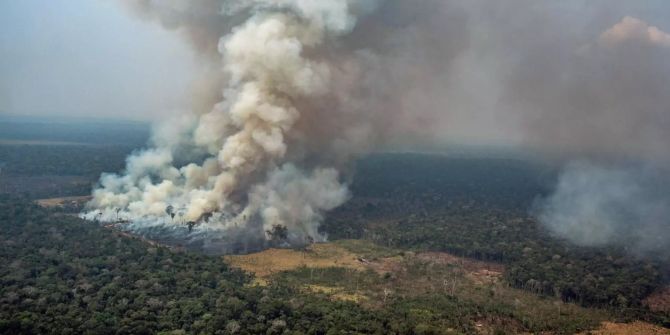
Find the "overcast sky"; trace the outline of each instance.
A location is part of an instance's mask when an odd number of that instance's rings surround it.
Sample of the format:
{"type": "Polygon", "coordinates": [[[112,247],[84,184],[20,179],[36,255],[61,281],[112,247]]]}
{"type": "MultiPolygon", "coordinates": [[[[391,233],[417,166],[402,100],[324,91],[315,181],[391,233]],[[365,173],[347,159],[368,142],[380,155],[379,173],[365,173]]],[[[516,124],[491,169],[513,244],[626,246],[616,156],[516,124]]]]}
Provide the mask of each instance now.
{"type": "Polygon", "coordinates": [[[140,20],[117,2],[111,0],[4,0],[0,4],[0,113],[27,115],[68,116],[146,120],[152,120],[190,105],[190,87],[195,59],[183,40],[177,35],[154,23],[140,20]]]}
{"type": "MultiPolygon", "coordinates": [[[[20,115],[81,116],[144,120],[156,120],[190,107],[192,81],[197,68],[195,56],[180,35],[165,29],[158,23],[140,19],[116,0],[0,0],[0,112],[20,115]]],[[[595,6],[613,18],[597,29],[602,30],[615,23],[624,15],[631,15],[646,21],[666,31],[670,31],[670,2],[663,0],[650,0],[641,2],[613,0],[610,6],[595,6]]],[[[567,1],[566,6],[582,6],[586,1],[567,1]]],[[[566,27],[570,27],[572,22],[566,22],[566,27]]]]}

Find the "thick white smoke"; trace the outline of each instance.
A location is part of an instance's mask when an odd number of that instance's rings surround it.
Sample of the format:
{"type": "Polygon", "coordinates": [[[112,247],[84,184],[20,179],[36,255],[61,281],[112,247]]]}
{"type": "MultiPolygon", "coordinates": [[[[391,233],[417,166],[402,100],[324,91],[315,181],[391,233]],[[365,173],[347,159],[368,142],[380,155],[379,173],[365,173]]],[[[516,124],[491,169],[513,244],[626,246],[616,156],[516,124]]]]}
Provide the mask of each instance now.
{"type": "MultiPolygon", "coordinates": [[[[208,112],[191,118],[170,121],[155,132],[154,148],[139,152],[128,158],[126,170],[122,175],[106,175],[101,178],[100,187],[94,191],[90,207],[95,209],[85,215],[90,219],[114,220],[120,216],[131,220],[133,228],[140,231],[148,227],[182,225],[189,222],[202,225],[195,230],[206,230],[211,238],[223,236],[234,231],[237,239],[264,240],[258,236],[272,237],[269,233],[276,227],[287,227],[287,242],[298,243],[323,239],[317,229],[323,212],[334,208],[347,200],[348,192],[335,168],[320,165],[299,167],[289,162],[301,162],[287,157],[290,143],[308,141],[297,122],[311,112],[295,102],[323,98],[331,88],[332,67],[328,62],[305,56],[321,46],[325,39],[333,39],[352,30],[359,11],[373,4],[353,6],[345,1],[259,1],[221,3],[220,13],[230,15],[247,12],[250,17],[219,39],[218,49],[226,85],[222,89],[223,99],[208,112]],[[199,156],[198,163],[183,164],[199,156]],[[169,205],[176,213],[176,220],[172,215],[169,205]]],[[[170,9],[178,10],[183,6],[189,11],[187,2],[176,1],[153,6],[178,6],[170,9]]]]}
{"type": "MultiPolygon", "coordinates": [[[[297,0],[168,0],[124,0],[135,13],[184,35],[201,57],[205,70],[196,83],[193,111],[156,127],[151,147],[130,157],[123,174],[103,176],[86,217],[129,218],[137,232],[160,229],[214,243],[213,248],[241,250],[264,246],[274,225],[287,226],[290,243],[322,239],[317,228],[324,212],[347,200],[346,176],[351,159],[382,146],[399,145],[413,147],[456,139],[470,141],[518,144],[560,156],[613,157],[658,162],[670,160],[670,96],[666,91],[670,84],[670,34],[637,15],[650,15],[648,6],[621,0],[565,1],[510,0],[503,3],[480,0],[345,0],[341,1],[297,0]],[[183,222],[200,222],[191,234],[184,234],[183,222]],[[174,221],[164,211],[170,204],[176,212],[174,221]]],[[[667,4],[655,3],[654,7],[667,8],[667,4]]]]}

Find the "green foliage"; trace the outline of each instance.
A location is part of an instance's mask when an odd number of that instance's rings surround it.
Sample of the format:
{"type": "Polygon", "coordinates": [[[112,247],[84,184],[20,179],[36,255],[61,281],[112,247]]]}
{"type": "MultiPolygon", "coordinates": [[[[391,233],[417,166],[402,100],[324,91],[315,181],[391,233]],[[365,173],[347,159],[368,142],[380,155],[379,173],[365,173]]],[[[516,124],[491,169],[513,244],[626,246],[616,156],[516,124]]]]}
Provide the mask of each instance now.
{"type": "MultiPolygon", "coordinates": [[[[304,287],[331,288],[334,293],[362,297],[363,304],[392,320],[403,320],[391,324],[391,329],[400,329],[404,332],[420,334],[478,333],[478,328],[485,326],[502,333],[537,332],[550,332],[558,334],[570,334],[595,328],[609,316],[601,310],[581,308],[573,304],[567,304],[551,299],[545,299],[524,291],[503,286],[498,283],[478,284],[464,276],[460,269],[444,266],[432,266],[408,255],[402,262],[402,268],[391,280],[372,271],[358,271],[353,269],[336,267],[326,268],[300,268],[275,275],[273,284],[277,287],[290,287],[297,292],[304,287]],[[442,278],[448,278],[450,288],[452,281],[455,285],[453,290],[443,288],[442,278]]],[[[323,296],[329,296],[328,292],[323,292],[323,296]]]]}
{"type": "Polygon", "coordinates": [[[386,257],[391,257],[399,255],[402,255],[403,251],[397,249],[389,248],[371,243],[367,241],[359,240],[338,240],[333,242],[353,253],[361,256],[367,259],[373,260],[386,257]]]}
{"type": "Polygon", "coordinates": [[[126,158],[131,152],[144,146],[148,137],[149,127],[144,124],[128,122],[89,122],[74,120],[52,120],[48,122],[30,118],[18,119],[0,117],[0,194],[19,194],[34,198],[43,198],[82,195],[90,194],[91,189],[103,172],[118,172],[124,168],[126,158]]]}
{"type": "Polygon", "coordinates": [[[70,216],[53,214],[29,202],[0,196],[0,334],[56,333],[61,334],[181,334],[281,334],[287,331],[291,334],[330,334],[351,333],[376,334],[399,334],[400,328],[394,329],[388,315],[367,310],[352,302],[335,302],[279,285],[266,289],[249,286],[250,277],[243,272],[229,268],[221,258],[192,253],[175,252],[164,247],[149,245],[139,240],[119,236],[112,231],[70,216]]]}
{"type": "Polygon", "coordinates": [[[496,159],[473,159],[415,155],[379,155],[360,162],[356,179],[353,186],[355,198],[329,215],[322,229],[332,238],[363,238],[384,246],[422,250],[446,251],[460,256],[507,264],[506,280],[515,287],[523,288],[535,293],[553,296],[591,306],[600,306],[637,313],[643,299],[663,283],[659,264],[635,258],[621,250],[613,248],[582,248],[554,238],[528,214],[528,208],[536,197],[547,191],[544,187],[553,178],[551,170],[520,161],[496,159]]]}
{"type": "Polygon", "coordinates": [[[6,163],[2,173],[13,175],[28,176],[61,175],[98,177],[102,172],[114,172],[122,170],[126,156],[131,153],[134,147],[125,145],[55,145],[45,144],[43,145],[0,145],[0,161],[6,163]]]}
{"type": "MultiPolygon", "coordinates": [[[[501,301],[496,292],[471,290],[465,295],[415,295],[401,299],[392,299],[380,309],[366,309],[352,302],[331,301],[321,295],[305,294],[302,284],[344,286],[350,292],[376,289],[375,300],[384,298],[378,288],[397,279],[393,276],[339,269],[318,270],[300,269],[278,278],[269,289],[249,287],[249,275],[229,268],[220,258],[188,253],[181,253],[128,238],[73,217],[53,214],[28,202],[0,195],[0,333],[201,334],[271,334],[285,332],[295,334],[373,333],[382,334],[436,334],[471,333],[482,318],[497,327],[492,330],[504,333],[512,329],[568,332],[593,326],[594,318],[539,308],[536,313],[521,312],[509,301],[501,301]]],[[[506,282],[527,291],[587,305],[606,306],[628,318],[650,318],[648,311],[640,305],[641,300],[661,283],[657,265],[632,258],[620,250],[576,248],[549,236],[526,212],[535,197],[545,193],[554,172],[520,160],[453,158],[419,155],[379,155],[361,161],[352,189],[355,199],[329,215],[323,230],[332,238],[364,238],[379,244],[374,248],[353,241],[339,242],[346,248],[371,259],[397,255],[395,248],[447,251],[461,256],[506,263],[506,282]]],[[[0,133],[13,139],[84,142],[91,145],[0,145],[0,193],[24,193],[32,198],[88,194],[101,172],[121,170],[127,154],[144,143],[146,131],[105,126],[44,130],[45,125],[0,125],[0,133]]],[[[412,269],[417,276],[427,274],[418,264],[412,269]]]]}
{"type": "Polygon", "coordinates": [[[62,142],[91,144],[120,145],[140,146],[145,144],[149,135],[150,127],[147,123],[116,121],[101,121],[54,118],[36,118],[30,117],[22,118],[4,117],[0,116],[0,139],[21,141],[62,142]]]}
{"type": "MultiPolygon", "coordinates": [[[[327,286],[345,285],[350,292],[377,290],[393,281],[368,270],[363,272],[342,268],[311,269],[305,268],[282,274],[266,288],[249,286],[251,277],[228,267],[221,258],[192,253],[176,252],[164,247],[149,245],[137,239],[122,237],[112,231],[70,216],[54,214],[26,201],[0,197],[0,333],[119,334],[233,334],[279,334],[286,331],[291,334],[337,334],[344,333],[379,334],[448,334],[471,333],[483,315],[494,321],[501,320],[500,329],[512,329],[504,325],[510,314],[517,319],[511,304],[496,305],[482,300],[434,294],[403,298],[390,298],[383,308],[365,308],[354,302],[332,300],[322,295],[305,292],[303,283],[327,286]]],[[[398,253],[349,241],[349,245],[386,256],[398,253]]],[[[561,329],[554,324],[531,323],[523,329],[561,329]]],[[[410,271],[417,276],[425,275],[426,271],[410,271]]],[[[587,327],[575,322],[576,327],[587,327]]],[[[380,302],[382,292],[376,296],[380,302]]]]}

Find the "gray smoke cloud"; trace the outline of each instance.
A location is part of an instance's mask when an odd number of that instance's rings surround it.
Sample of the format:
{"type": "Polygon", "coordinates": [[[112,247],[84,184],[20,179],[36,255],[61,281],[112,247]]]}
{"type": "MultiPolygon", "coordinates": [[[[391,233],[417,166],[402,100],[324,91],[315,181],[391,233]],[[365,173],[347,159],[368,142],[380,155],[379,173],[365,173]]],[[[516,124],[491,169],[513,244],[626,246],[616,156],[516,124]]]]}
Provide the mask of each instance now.
{"type": "Polygon", "coordinates": [[[539,202],[534,211],[542,223],[558,236],[582,246],[618,245],[639,256],[669,259],[666,242],[670,236],[669,212],[670,194],[664,174],[668,167],[670,135],[670,96],[665,93],[670,77],[670,43],[670,34],[641,19],[625,15],[614,23],[602,22],[601,8],[592,8],[595,25],[605,27],[588,37],[580,33],[592,22],[577,26],[576,33],[555,34],[563,23],[549,19],[545,28],[533,34],[543,36],[518,43],[537,43],[536,47],[517,60],[504,77],[502,103],[517,120],[523,143],[542,151],[559,155],[569,160],[574,156],[589,157],[581,161],[567,163],[560,175],[554,193],[539,202]],[[637,162],[623,164],[621,160],[637,162]]]}
{"type": "MultiPolygon", "coordinates": [[[[348,168],[352,159],[381,148],[430,145],[456,139],[469,141],[513,143],[559,156],[618,157],[658,162],[667,160],[670,140],[670,97],[664,92],[670,81],[670,34],[638,17],[647,6],[621,1],[512,1],[428,0],[419,2],[399,0],[318,1],[302,0],[219,0],[185,1],[125,0],[134,13],[185,36],[207,68],[196,85],[192,112],[158,124],[149,149],[130,156],[124,173],[103,175],[86,217],[112,220],[120,212],[138,232],[159,229],[185,235],[181,221],[201,223],[189,236],[202,240],[232,243],[262,247],[269,237],[265,232],[276,225],[287,226],[291,243],[326,239],[317,232],[324,213],[348,200],[348,168]],[[178,220],[165,219],[168,204],[179,210],[178,220]]],[[[648,5],[668,8],[661,2],[648,5]]],[[[553,222],[548,214],[543,221],[553,222]]]]}
{"type": "Polygon", "coordinates": [[[668,159],[670,154],[667,148],[670,138],[670,114],[668,110],[670,96],[664,93],[670,73],[667,60],[670,53],[668,42],[670,35],[639,19],[627,16],[591,39],[566,46],[568,42],[548,40],[538,46],[538,54],[528,55],[520,60],[520,66],[514,68],[507,77],[504,101],[520,112],[518,116],[526,140],[531,145],[552,151],[595,155],[623,155],[643,159],[668,159]]]}
{"type": "Polygon", "coordinates": [[[670,195],[668,191],[670,183],[667,177],[667,171],[660,171],[652,167],[626,166],[603,166],[583,161],[569,163],[560,176],[554,193],[539,203],[535,209],[540,220],[559,237],[567,238],[578,245],[591,246],[619,245],[639,256],[648,256],[668,260],[670,256],[667,246],[670,236],[670,195]]]}

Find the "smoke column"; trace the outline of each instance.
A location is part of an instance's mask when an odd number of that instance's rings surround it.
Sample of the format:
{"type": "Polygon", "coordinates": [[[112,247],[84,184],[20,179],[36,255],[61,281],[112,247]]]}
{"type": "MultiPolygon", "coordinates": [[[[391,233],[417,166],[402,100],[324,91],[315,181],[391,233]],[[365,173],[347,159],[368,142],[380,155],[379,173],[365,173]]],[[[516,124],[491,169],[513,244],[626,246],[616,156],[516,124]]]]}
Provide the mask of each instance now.
{"type": "MultiPolygon", "coordinates": [[[[110,220],[119,215],[130,218],[132,228],[141,231],[155,226],[173,228],[182,231],[177,225],[200,223],[203,227],[198,229],[209,237],[226,237],[246,249],[258,247],[266,233],[279,226],[288,228],[288,242],[297,243],[324,239],[317,230],[323,212],[342,204],[348,197],[347,187],[341,183],[338,171],[327,164],[297,166],[301,155],[288,147],[308,143],[307,124],[300,124],[301,119],[309,118],[310,108],[300,106],[301,102],[326,98],[332,83],[333,70],[328,62],[317,56],[307,57],[308,53],[316,53],[326,40],[335,39],[351,31],[358,15],[363,15],[372,3],[353,4],[345,1],[331,2],[291,1],[205,2],[192,5],[186,1],[178,2],[138,2],[145,11],[185,11],[174,15],[197,14],[200,9],[224,16],[248,15],[247,19],[219,38],[217,51],[221,54],[221,68],[226,83],[222,89],[223,99],[208,112],[168,123],[162,131],[165,135],[155,140],[156,146],[128,157],[125,175],[104,175],[89,206],[102,210],[89,212],[86,217],[110,220]],[[183,152],[187,159],[195,162],[183,164],[183,152]]],[[[207,43],[199,41],[196,28],[193,32],[195,43],[207,43]]],[[[240,248],[228,245],[223,248],[240,248]]]]}
{"type": "MultiPolygon", "coordinates": [[[[603,221],[581,219],[586,212],[570,202],[557,203],[565,189],[592,200],[601,195],[602,187],[569,186],[580,168],[587,175],[602,175],[606,181],[612,168],[622,170],[626,185],[636,169],[616,161],[635,161],[660,171],[670,159],[670,93],[670,35],[660,25],[669,23],[657,14],[670,8],[666,1],[641,4],[618,0],[564,1],[509,0],[504,3],[479,0],[347,0],[339,1],[295,0],[217,0],[185,1],[125,0],[126,5],[140,18],[157,22],[187,39],[206,69],[194,87],[193,110],[157,125],[149,148],[129,157],[123,173],[103,175],[85,217],[112,221],[118,216],[132,220],[130,228],[139,233],[153,233],[197,241],[222,252],[243,251],[267,247],[268,231],[279,225],[287,227],[289,243],[296,244],[326,239],[317,232],[324,213],[347,201],[351,159],[380,148],[439,146],[454,139],[479,143],[508,143],[564,159],[583,156],[598,168],[568,166],[555,194],[538,212],[544,223],[567,238],[587,245],[591,240],[579,241],[580,232],[569,227],[575,222],[612,222],[612,217],[602,216],[603,221]],[[190,234],[182,223],[190,221],[199,223],[190,234]],[[165,212],[169,204],[174,208],[174,219],[165,212]],[[657,24],[648,23],[650,17],[661,21],[657,24]]],[[[631,229],[612,228],[613,236],[634,229],[635,220],[628,220],[631,229]]],[[[661,204],[666,198],[654,192],[641,192],[661,204]]],[[[631,181],[641,187],[648,187],[647,177],[631,181]]]]}

